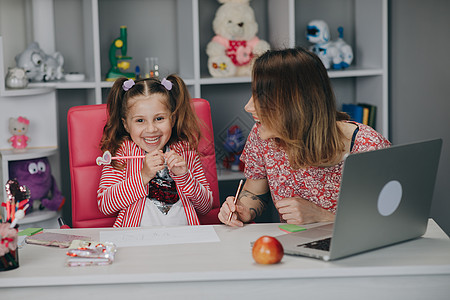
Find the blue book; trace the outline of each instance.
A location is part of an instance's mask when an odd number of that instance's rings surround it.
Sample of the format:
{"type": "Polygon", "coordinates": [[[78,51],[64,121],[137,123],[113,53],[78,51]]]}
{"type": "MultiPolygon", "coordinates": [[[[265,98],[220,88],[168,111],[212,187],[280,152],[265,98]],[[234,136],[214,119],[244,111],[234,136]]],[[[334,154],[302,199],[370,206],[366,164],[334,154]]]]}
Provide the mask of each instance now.
{"type": "Polygon", "coordinates": [[[357,122],[362,123],[363,121],[363,107],[359,105],[353,104],[343,104],[342,107],[342,111],[346,113],[350,116],[351,120],[357,122]]]}

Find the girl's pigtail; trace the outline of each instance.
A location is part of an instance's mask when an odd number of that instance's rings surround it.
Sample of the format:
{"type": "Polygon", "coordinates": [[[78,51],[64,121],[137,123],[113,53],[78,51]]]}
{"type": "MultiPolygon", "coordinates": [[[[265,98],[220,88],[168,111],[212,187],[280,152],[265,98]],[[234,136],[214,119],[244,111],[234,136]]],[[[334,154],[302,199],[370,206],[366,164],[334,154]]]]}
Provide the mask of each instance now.
{"type": "Polygon", "coordinates": [[[172,137],[179,140],[179,139],[188,141],[192,148],[197,149],[198,144],[200,137],[199,121],[191,105],[191,98],[188,90],[183,80],[177,74],[171,74],[166,79],[172,82],[173,86],[169,93],[171,98],[171,103],[174,103],[173,108],[173,112],[174,124],[172,132],[172,137]]]}
{"type": "Polygon", "coordinates": [[[123,127],[122,120],[122,114],[123,104],[125,92],[122,87],[127,78],[118,78],[114,83],[108,96],[107,103],[107,121],[104,127],[103,132],[102,138],[100,143],[100,147],[103,152],[107,150],[111,152],[114,156],[119,147],[123,140],[124,134],[126,134],[123,127]]]}

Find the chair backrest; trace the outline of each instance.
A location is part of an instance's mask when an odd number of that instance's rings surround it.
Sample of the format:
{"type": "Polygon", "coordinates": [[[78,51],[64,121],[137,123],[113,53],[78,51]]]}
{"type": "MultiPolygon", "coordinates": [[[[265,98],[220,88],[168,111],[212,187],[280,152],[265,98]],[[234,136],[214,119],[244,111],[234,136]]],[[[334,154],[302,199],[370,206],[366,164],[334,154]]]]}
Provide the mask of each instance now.
{"type": "MultiPolygon", "coordinates": [[[[111,227],[117,216],[107,216],[100,212],[97,205],[97,191],[101,173],[101,167],[96,165],[96,158],[102,155],[99,145],[107,117],[106,104],[87,105],[71,107],[68,112],[68,130],[69,160],[71,180],[72,204],[72,227],[79,228],[88,228],[111,227]]],[[[202,134],[198,149],[206,177],[213,193],[213,208],[207,215],[199,215],[200,224],[216,224],[220,223],[217,216],[220,208],[220,203],[217,176],[213,130],[209,103],[203,99],[195,98],[191,100],[195,111],[202,122],[201,126],[202,134]]]]}

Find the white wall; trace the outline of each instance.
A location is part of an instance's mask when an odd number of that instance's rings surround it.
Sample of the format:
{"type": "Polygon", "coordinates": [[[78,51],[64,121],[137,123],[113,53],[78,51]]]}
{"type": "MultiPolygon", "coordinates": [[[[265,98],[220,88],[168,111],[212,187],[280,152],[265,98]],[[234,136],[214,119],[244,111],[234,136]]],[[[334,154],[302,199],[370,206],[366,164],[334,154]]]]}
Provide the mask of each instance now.
{"type": "Polygon", "coordinates": [[[431,211],[431,215],[446,232],[450,235],[450,194],[449,190],[450,180],[450,86],[450,1],[444,0],[391,0],[389,4],[390,24],[390,54],[389,58],[390,72],[390,136],[393,143],[398,144],[441,137],[443,141],[443,146],[434,197],[431,211]]]}
{"type": "Polygon", "coordinates": [[[16,64],[14,58],[17,54],[22,52],[26,47],[28,34],[25,20],[26,16],[25,4],[24,0],[10,1],[4,0],[0,0],[0,34],[3,38],[3,44],[8,43],[8,47],[4,47],[4,65],[6,70],[9,67],[15,67],[16,64]]]}

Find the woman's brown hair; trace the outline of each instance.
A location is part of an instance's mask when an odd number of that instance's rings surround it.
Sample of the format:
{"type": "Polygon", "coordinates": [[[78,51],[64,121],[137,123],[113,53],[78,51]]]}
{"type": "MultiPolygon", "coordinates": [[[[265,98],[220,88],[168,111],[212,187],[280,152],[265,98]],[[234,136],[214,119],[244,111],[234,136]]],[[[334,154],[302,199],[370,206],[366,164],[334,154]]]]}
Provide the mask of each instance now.
{"type": "MultiPolygon", "coordinates": [[[[123,124],[122,120],[126,118],[128,111],[128,100],[136,97],[147,96],[154,94],[160,94],[166,97],[168,109],[170,110],[173,122],[172,133],[167,145],[180,141],[187,141],[192,149],[197,150],[201,132],[199,126],[199,121],[191,105],[189,92],[183,80],[177,74],[172,74],[165,79],[172,83],[172,87],[170,91],[163,85],[159,79],[151,78],[137,80],[133,86],[126,91],[123,88],[123,83],[129,79],[125,78],[120,78],[115,81],[108,96],[107,105],[108,118],[103,130],[103,134],[100,145],[102,151],[110,151],[112,155],[115,155],[120,146],[125,139],[130,137],[123,124]]],[[[113,166],[118,168],[116,161],[113,161],[113,166]]]]}
{"type": "Polygon", "coordinates": [[[252,94],[258,116],[264,125],[276,132],[278,136],[275,140],[287,153],[291,166],[295,169],[310,166],[317,166],[334,163],[344,150],[343,135],[336,122],[349,119],[347,114],[337,111],[335,98],[327,72],[319,58],[313,53],[301,48],[268,51],[256,59],[252,74],[252,94]]]}

